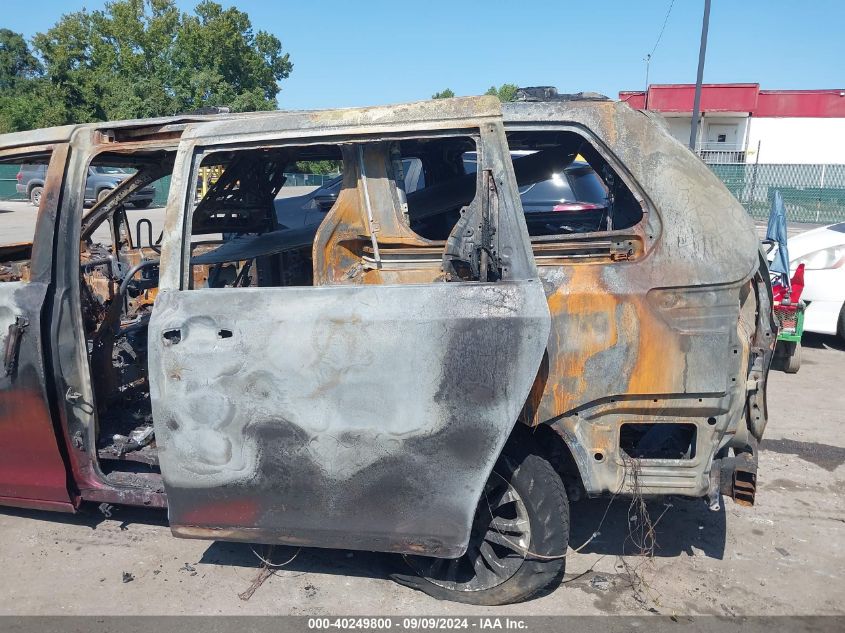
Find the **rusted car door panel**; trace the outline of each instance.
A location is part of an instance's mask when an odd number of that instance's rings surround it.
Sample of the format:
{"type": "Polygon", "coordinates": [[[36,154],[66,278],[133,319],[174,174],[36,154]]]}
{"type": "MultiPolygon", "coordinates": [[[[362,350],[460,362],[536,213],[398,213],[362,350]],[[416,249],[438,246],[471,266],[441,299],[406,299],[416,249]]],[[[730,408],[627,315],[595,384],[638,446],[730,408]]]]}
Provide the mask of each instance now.
{"type": "Polygon", "coordinates": [[[160,292],[150,326],[150,361],[153,410],[172,528],[177,535],[417,553],[454,558],[465,550],[473,514],[484,484],[522,408],[549,338],[549,311],[540,283],[535,281],[491,283],[443,283],[427,285],[217,289],[160,292]]]}
{"type": "MultiPolygon", "coordinates": [[[[48,383],[44,361],[42,314],[52,278],[53,240],[58,203],[56,192],[60,189],[68,150],[66,145],[58,144],[53,147],[40,208],[38,212],[27,281],[0,281],[0,354],[4,355],[0,370],[0,504],[52,510],[74,511],[74,502],[70,496],[67,468],[61,452],[48,397],[48,383]]],[[[13,150],[22,154],[46,151],[44,147],[21,148],[13,150]]]]}
{"type": "Polygon", "coordinates": [[[12,350],[14,367],[8,376],[5,367],[0,367],[0,504],[22,505],[23,500],[29,501],[26,505],[51,509],[72,509],[68,492],[66,469],[59,451],[49,408],[46,399],[41,344],[39,334],[40,313],[47,289],[47,284],[35,282],[0,282],[0,351],[6,351],[15,322],[26,323],[19,336],[16,350],[12,350]]]}

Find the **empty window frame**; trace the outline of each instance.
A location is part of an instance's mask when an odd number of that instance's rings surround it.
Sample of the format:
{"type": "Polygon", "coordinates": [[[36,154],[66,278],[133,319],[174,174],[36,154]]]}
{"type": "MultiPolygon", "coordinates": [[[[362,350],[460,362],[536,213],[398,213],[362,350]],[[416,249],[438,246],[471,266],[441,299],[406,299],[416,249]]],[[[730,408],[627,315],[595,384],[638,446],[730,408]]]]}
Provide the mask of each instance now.
{"type": "MultiPolygon", "coordinates": [[[[476,139],[463,135],[370,142],[210,151],[200,157],[196,173],[211,172],[216,176],[203,195],[197,195],[191,215],[191,270],[189,288],[217,287],[303,285],[360,281],[368,268],[381,268],[381,258],[420,256],[414,261],[425,267],[432,264],[439,269],[449,238],[468,208],[481,204],[476,195],[481,174],[466,174],[461,156],[468,151],[476,152],[476,139]],[[335,164],[341,175],[322,186],[293,197],[284,188],[294,175],[289,170],[318,162],[335,164]],[[314,265],[313,253],[322,254],[314,265]]],[[[455,255],[449,259],[457,280],[479,277],[472,264],[455,255]]]]}
{"type": "MultiPolygon", "coordinates": [[[[0,214],[4,227],[0,235],[0,282],[20,281],[27,283],[30,279],[32,254],[41,195],[44,189],[50,153],[41,153],[19,158],[6,159],[0,165],[0,214]]],[[[51,241],[53,236],[45,236],[51,241]]]]}
{"type": "Polygon", "coordinates": [[[95,393],[97,433],[96,446],[101,468],[107,476],[122,472],[157,473],[157,456],[151,423],[151,408],[147,375],[147,329],[158,289],[160,249],[164,220],[164,201],[167,197],[176,149],[125,153],[105,152],[94,157],[86,170],[84,187],[79,200],[82,206],[80,250],[80,299],[90,370],[95,393]]]}
{"type": "Polygon", "coordinates": [[[632,228],[643,219],[643,209],[631,191],[608,162],[585,137],[573,131],[510,131],[507,136],[529,235],[533,238],[561,237],[584,234],[604,233],[632,228]]]}

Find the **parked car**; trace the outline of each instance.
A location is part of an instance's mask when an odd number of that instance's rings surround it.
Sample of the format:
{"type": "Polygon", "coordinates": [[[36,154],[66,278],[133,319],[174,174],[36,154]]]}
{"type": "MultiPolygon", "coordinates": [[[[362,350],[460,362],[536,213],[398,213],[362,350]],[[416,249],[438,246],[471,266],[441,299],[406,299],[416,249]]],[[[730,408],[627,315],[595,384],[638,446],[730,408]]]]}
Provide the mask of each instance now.
{"type": "MultiPolygon", "coordinates": [[[[608,190],[588,162],[576,158],[573,162],[560,171],[549,174],[547,179],[527,184],[518,189],[529,232],[533,236],[591,232],[606,229],[606,218],[608,190]]],[[[467,153],[464,157],[464,164],[467,172],[475,172],[476,153],[467,153]]],[[[514,162],[515,169],[519,170],[519,160],[535,152],[523,151],[511,151],[511,157],[514,162]]]]}
{"type": "Polygon", "coordinates": [[[804,330],[823,334],[836,335],[845,341],[845,222],[811,230],[789,238],[790,273],[794,274],[800,264],[804,263],[804,288],[801,297],[806,305],[803,324],[804,330]]]}
{"type": "MultiPolygon", "coordinates": [[[[104,166],[89,167],[85,188],[85,204],[92,204],[103,199],[124,180],[133,173],[116,166],[104,166]]],[[[44,181],[47,169],[47,164],[22,164],[18,173],[16,188],[18,193],[27,197],[34,206],[39,206],[44,186],[44,181]]],[[[137,191],[126,201],[136,208],[146,208],[150,206],[155,196],[155,186],[148,186],[137,191]]]]}
{"type": "Polygon", "coordinates": [[[570,501],[604,495],[673,495],[700,498],[717,511],[726,496],[750,506],[756,495],[757,443],[766,428],[766,382],[774,341],[769,274],[748,215],[710,170],[651,117],[621,103],[594,100],[501,104],[493,96],[344,110],[185,117],[81,125],[0,136],[3,159],[37,156],[50,166],[34,243],[0,248],[0,322],[5,368],[0,380],[0,504],[74,512],[84,502],[167,507],[171,531],[178,537],[394,552],[404,556],[400,581],[440,598],[478,604],[500,604],[528,599],[561,579],[569,542],[570,501]],[[606,188],[605,227],[531,236],[519,190],[567,171],[580,155],[606,188]],[[123,210],[133,187],[115,189],[107,204],[83,210],[85,167],[115,160],[139,170],[138,184],[174,171],[161,244],[142,243],[123,210]],[[281,227],[274,207],[289,164],[308,160],[342,161],[343,182],[320,224],[281,227]],[[408,193],[398,156],[419,158],[425,185],[408,193]],[[200,199],[195,196],[196,175],[207,167],[220,173],[200,199]],[[119,238],[98,244],[94,236],[104,224],[119,238]],[[477,170],[468,174],[462,158],[476,151],[477,170]]]}
{"type": "MultiPolygon", "coordinates": [[[[282,197],[275,200],[275,211],[280,228],[299,228],[310,226],[319,225],[327,213],[335,204],[342,185],[342,175],[338,175],[327,182],[306,194],[298,196],[282,197]]],[[[424,187],[425,180],[422,170],[422,164],[419,159],[407,158],[402,160],[405,194],[410,193],[424,187]]]]}
{"type": "MultiPolygon", "coordinates": [[[[598,176],[587,162],[575,160],[561,172],[551,174],[548,179],[538,182],[533,182],[519,188],[520,197],[530,235],[551,235],[567,233],[597,231],[606,227],[607,190],[598,176]]],[[[342,176],[338,176],[327,183],[304,195],[277,199],[275,204],[278,221],[283,227],[296,228],[318,224],[335,203],[342,184],[342,176]]],[[[406,157],[403,161],[405,187],[404,194],[410,194],[425,186],[425,176],[420,159],[406,157]]],[[[466,152],[462,157],[465,173],[475,173],[477,166],[477,152],[466,152]]],[[[535,153],[527,151],[512,151],[511,158],[516,160],[535,153]]]]}

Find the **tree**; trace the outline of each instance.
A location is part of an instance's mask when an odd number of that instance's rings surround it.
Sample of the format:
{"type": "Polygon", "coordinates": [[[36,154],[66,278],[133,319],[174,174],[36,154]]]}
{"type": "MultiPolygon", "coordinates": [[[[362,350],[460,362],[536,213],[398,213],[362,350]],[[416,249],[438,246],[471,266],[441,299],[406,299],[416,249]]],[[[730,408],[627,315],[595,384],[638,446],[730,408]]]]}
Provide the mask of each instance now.
{"type": "Polygon", "coordinates": [[[168,115],[212,105],[225,105],[234,111],[275,110],[280,89],[278,82],[288,77],[293,67],[278,38],[265,31],[254,32],[248,15],[234,7],[225,8],[212,0],[201,0],[192,14],[179,11],[175,0],[114,0],[101,11],[80,11],[65,15],[50,29],[34,36],[30,55],[24,41],[0,34],[0,104],[13,106],[11,112],[24,108],[19,117],[0,114],[0,130],[26,129],[28,121],[45,120],[41,109],[50,106],[46,116],[53,124],[168,115]],[[9,71],[27,77],[14,90],[2,83],[9,71]],[[31,90],[43,96],[34,100],[28,112],[19,94],[31,90]]]}
{"type": "Polygon", "coordinates": [[[495,86],[491,86],[485,93],[485,95],[490,95],[498,97],[501,102],[510,102],[515,100],[518,89],[518,85],[506,83],[497,88],[495,86]]]}
{"type": "Polygon", "coordinates": [[[28,44],[22,35],[6,29],[0,29],[0,132],[48,126],[63,122],[61,112],[55,107],[55,96],[49,84],[42,78],[43,68],[39,61],[33,54],[28,44]]]}
{"type": "Polygon", "coordinates": [[[324,160],[318,161],[299,161],[295,163],[292,171],[299,173],[325,175],[340,174],[342,166],[342,161],[324,160]]]}
{"type": "Polygon", "coordinates": [[[443,90],[436,93],[432,95],[431,99],[438,99],[451,98],[455,97],[455,93],[451,89],[447,88],[443,90]]]}
{"type": "Polygon", "coordinates": [[[37,75],[41,69],[39,62],[32,54],[28,45],[23,36],[3,27],[0,31],[0,90],[7,90],[15,87],[20,83],[37,75]]]}

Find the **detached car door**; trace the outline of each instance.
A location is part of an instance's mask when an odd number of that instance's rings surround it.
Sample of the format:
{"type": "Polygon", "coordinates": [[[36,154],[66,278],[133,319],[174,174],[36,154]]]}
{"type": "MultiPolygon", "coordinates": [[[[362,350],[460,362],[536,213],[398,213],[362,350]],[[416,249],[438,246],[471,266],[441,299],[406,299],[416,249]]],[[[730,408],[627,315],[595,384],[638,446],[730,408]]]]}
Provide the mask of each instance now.
{"type": "MultiPolygon", "coordinates": [[[[246,137],[261,153],[261,170],[271,163],[274,149],[260,143],[293,144],[306,135],[308,148],[319,141],[319,117],[279,114],[268,120],[198,126],[184,137],[175,173],[184,189],[172,188],[162,253],[161,285],[149,328],[151,389],[155,428],[173,532],[178,536],[402,552],[455,558],[465,552],[473,516],[484,485],[520,413],[541,362],[550,330],[548,307],[534,267],[500,119],[491,112],[470,108],[459,122],[443,121],[442,113],[420,106],[418,130],[431,118],[439,136],[451,124],[480,145],[484,158],[477,181],[486,185],[465,208],[467,217],[495,214],[496,253],[502,253],[501,279],[446,281],[439,267],[447,242],[415,238],[408,229],[390,229],[398,199],[384,175],[389,156],[382,143],[354,135],[398,133],[401,122],[388,107],[338,114],[329,122],[344,148],[344,187],[314,238],[314,286],[204,288],[187,263],[196,175],[205,157],[235,147],[233,165],[246,137]],[[433,252],[434,271],[412,270],[404,283],[405,252],[420,262],[433,252]],[[345,258],[353,264],[332,277],[320,265],[345,258]]],[[[249,172],[234,176],[219,217],[253,206],[257,200],[274,198],[246,190],[249,172]]],[[[448,244],[461,243],[468,230],[454,230],[448,244]]]]}
{"type": "Polygon", "coordinates": [[[16,215],[8,216],[0,240],[0,352],[3,356],[0,372],[0,504],[43,509],[72,511],[74,507],[68,489],[68,477],[49,403],[42,334],[49,325],[42,320],[52,283],[54,233],[62,180],[68,152],[66,143],[23,147],[14,142],[10,149],[5,141],[16,134],[0,140],[0,159],[4,167],[31,164],[47,164],[46,177],[37,214],[28,203],[22,210],[4,210],[16,215]]]}

